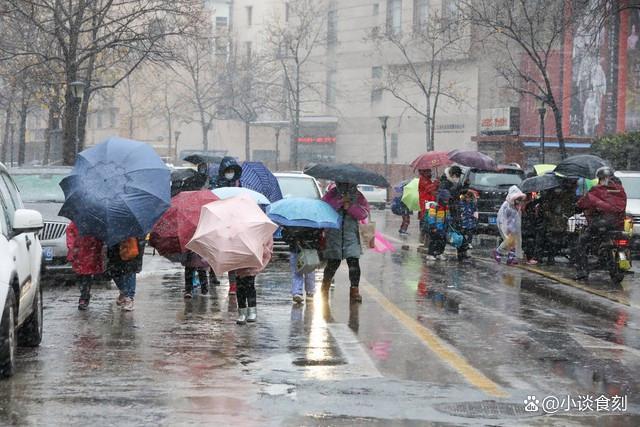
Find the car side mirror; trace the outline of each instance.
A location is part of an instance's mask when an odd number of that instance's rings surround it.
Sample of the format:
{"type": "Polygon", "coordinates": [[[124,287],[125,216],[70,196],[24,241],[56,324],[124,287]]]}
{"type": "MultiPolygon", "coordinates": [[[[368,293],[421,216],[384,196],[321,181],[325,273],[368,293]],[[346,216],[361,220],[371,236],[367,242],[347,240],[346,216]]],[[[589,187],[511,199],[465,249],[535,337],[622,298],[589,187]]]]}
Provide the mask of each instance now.
{"type": "Polygon", "coordinates": [[[44,226],[43,218],[40,212],[34,210],[26,209],[19,209],[15,211],[13,225],[13,230],[16,235],[24,233],[37,232],[41,230],[44,226]]]}

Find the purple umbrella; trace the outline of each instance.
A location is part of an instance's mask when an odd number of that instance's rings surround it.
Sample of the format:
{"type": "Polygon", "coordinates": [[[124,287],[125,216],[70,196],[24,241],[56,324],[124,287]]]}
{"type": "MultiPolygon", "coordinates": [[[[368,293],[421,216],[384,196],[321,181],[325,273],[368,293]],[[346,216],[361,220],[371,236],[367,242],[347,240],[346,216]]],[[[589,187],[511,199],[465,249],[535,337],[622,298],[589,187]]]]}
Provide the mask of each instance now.
{"type": "Polygon", "coordinates": [[[454,162],[467,167],[484,170],[496,170],[497,165],[494,159],[483,153],[476,151],[462,151],[454,150],[449,153],[450,159],[454,162]]]}

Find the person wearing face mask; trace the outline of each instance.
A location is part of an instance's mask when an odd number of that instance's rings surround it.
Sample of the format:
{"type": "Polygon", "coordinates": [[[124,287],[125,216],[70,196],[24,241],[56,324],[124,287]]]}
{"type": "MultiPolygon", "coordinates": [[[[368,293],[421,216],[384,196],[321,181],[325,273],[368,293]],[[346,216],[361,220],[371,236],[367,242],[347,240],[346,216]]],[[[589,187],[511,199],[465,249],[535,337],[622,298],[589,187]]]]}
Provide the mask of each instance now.
{"type": "Polygon", "coordinates": [[[580,235],[575,251],[577,272],[576,280],[588,280],[588,252],[592,245],[600,240],[608,231],[622,231],[624,227],[624,222],[627,200],[627,195],[622,185],[615,181],[612,168],[602,167],[597,170],[596,175],[598,182],[588,193],[581,197],[577,204],[578,209],[584,211],[587,222],[587,227],[580,235]]]}
{"type": "MultiPolygon", "coordinates": [[[[242,173],[242,168],[233,157],[225,156],[221,161],[218,172],[218,176],[213,184],[213,188],[232,187],[240,187],[240,180],[242,173]]],[[[233,271],[229,273],[229,295],[235,295],[237,292],[237,286],[236,275],[233,271]]],[[[212,269],[209,273],[213,273],[212,269]]]]}
{"type": "Polygon", "coordinates": [[[324,272],[321,290],[324,296],[328,294],[333,278],[342,261],[346,259],[349,269],[350,291],[350,302],[362,302],[359,292],[359,284],[361,272],[359,261],[362,252],[359,231],[359,221],[366,219],[369,215],[370,209],[367,201],[363,194],[358,191],[356,184],[337,182],[335,186],[324,195],[323,200],[333,207],[343,218],[341,229],[327,229],[325,248],[323,254],[327,262],[324,272]]]}
{"type": "Polygon", "coordinates": [[[421,234],[420,241],[427,246],[426,239],[428,235],[428,229],[427,224],[425,224],[426,203],[435,202],[438,189],[440,183],[438,179],[432,180],[432,169],[419,169],[419,182],[418,187],[420,211],[419,214],[419,218],[421,226],[421,234]]]}
{"type": "Polygon", "coordinates": [[[543,191],[541,195],[540,208],[542,214],[543,242],[542,246],[543,250],[541,255],[546,258],[546,263],[552,266],[555,262],[555,258],[566,245],[567,233],[567,220],[575,214],[576,200],[576,180],[567,178],[562,180],[562,185],[558,187],[549,190],[543,191]]]}

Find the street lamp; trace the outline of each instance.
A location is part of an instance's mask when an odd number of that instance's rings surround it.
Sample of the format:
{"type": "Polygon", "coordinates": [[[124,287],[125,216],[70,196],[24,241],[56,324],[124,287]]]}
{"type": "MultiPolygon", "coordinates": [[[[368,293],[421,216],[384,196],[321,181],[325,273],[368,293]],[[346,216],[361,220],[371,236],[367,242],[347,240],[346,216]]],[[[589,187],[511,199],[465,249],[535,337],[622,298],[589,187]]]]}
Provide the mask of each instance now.
{"type": "Polygon", "coordinates": [[[81,107],[81,102],[84,95],[84,91],[86,86],[86,83],[82,81],[75,81],[70,83],[71,92],[77,106],[76,118],[75,135],[75,156],[77,156],[79,149],[79,122],[81,107]]]}
{"type": "Polygon", "coordinates": [[[386,133],[389,116],[379,116],[378,118],[380,121],[383,134],[383,139],[384,161],[384,168],[385,178],[388,179],[388,172],[387,139],[387,133],[386,133]]]}
{"type": "Polygon", "coordinates": [[[545,162],[545,127],[544,123],[546,112],[546,104],[543,98],[540,104],[538,111],[540,118],[540,160],[543,165],[545,162]]]}

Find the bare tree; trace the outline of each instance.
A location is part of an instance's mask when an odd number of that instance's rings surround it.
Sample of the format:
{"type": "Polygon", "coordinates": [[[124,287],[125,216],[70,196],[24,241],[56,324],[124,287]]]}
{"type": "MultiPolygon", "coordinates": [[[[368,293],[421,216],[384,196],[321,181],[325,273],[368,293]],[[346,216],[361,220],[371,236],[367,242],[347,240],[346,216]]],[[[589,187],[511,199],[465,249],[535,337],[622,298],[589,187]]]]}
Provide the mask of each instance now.
{"type": "Polygon", "coordinates": [[[57,0],[5,0],[2,18],[16,27],[27,27],[34,33],[28,42],[3,47],[2,54],[5,60],[28,56],[36,64],[55,64],[51,69],[60,70],[60,74],[52,78],[61,82],[64,92],[63,126],[64,144],[63,155],[65,164],[73,164],[75,157],[75,140],[79,139],[82,148],[88,108],[91,96],[94,92],[115,87],[143,62],[163,57],[165,40],[171,36],[182,34],[192,12],[194,0],[72,0],[67,1],[57,0]],[[72,85],[73,81],[83,81],[85,85],[82,103],[73,96],[72,85]],[[80,122],[76,130],[76,117],[80,122]]]}
{"type": "Polygon", "coordinates": [[[484,32],[482,40],[490,51],[498,52],[499,59],[496,65],[497,71],[506,83],[507,88],[523,96],[531,96],[549,106],[553,112],[561,157],[566,158],[566,151],[562,123],[562,103],[561,94],[554,92],[551,71],[554,57],[558,54],[565,31],[570,31],[573,23],[582,12],[578,9],[571,14],[565,13],[566,2],[553,0],[460,0],[460,9],[469,23],[484,32]]]}
{"type": "Polygon", "coordinates": [[[288,4],[289,15],[284,18],[276,15],[267,26],[266,33],[266,38],[272,53],[272,60],[281,79],[284,107],[291,122],[291,144],[290,162],[293,168],[298,168],[298,141],[300,134],[300,118],[306,104],[317,103],[321,96],[323,84],[314,80],[310,72],[314,65],[318,65],[317,58],[328,41],[327,36],[327,17],[329,10],[328,4],[323,0],[290,0],[288,4]]]}
{"type": "Polygon", "coordinates": [[[442,98],[446,98],[454,104],[460,105],[464,102],[465,92],[463,82],[455,81],[448,77],[448,72],[454,69],[457,61],[468,52],[468,30],[459,22],[434,12],[414,22],[413,31],[408,32],[396,31],[390,27],[382,31],[375,27],[367,39],[376,46],[375,54],[385,59],[387,64],[373,82],[374,89],[387,92],[423,118],[425,123],[425,143],[427,151],[433,151],[435,144],[435,125],[442,98]]]}

